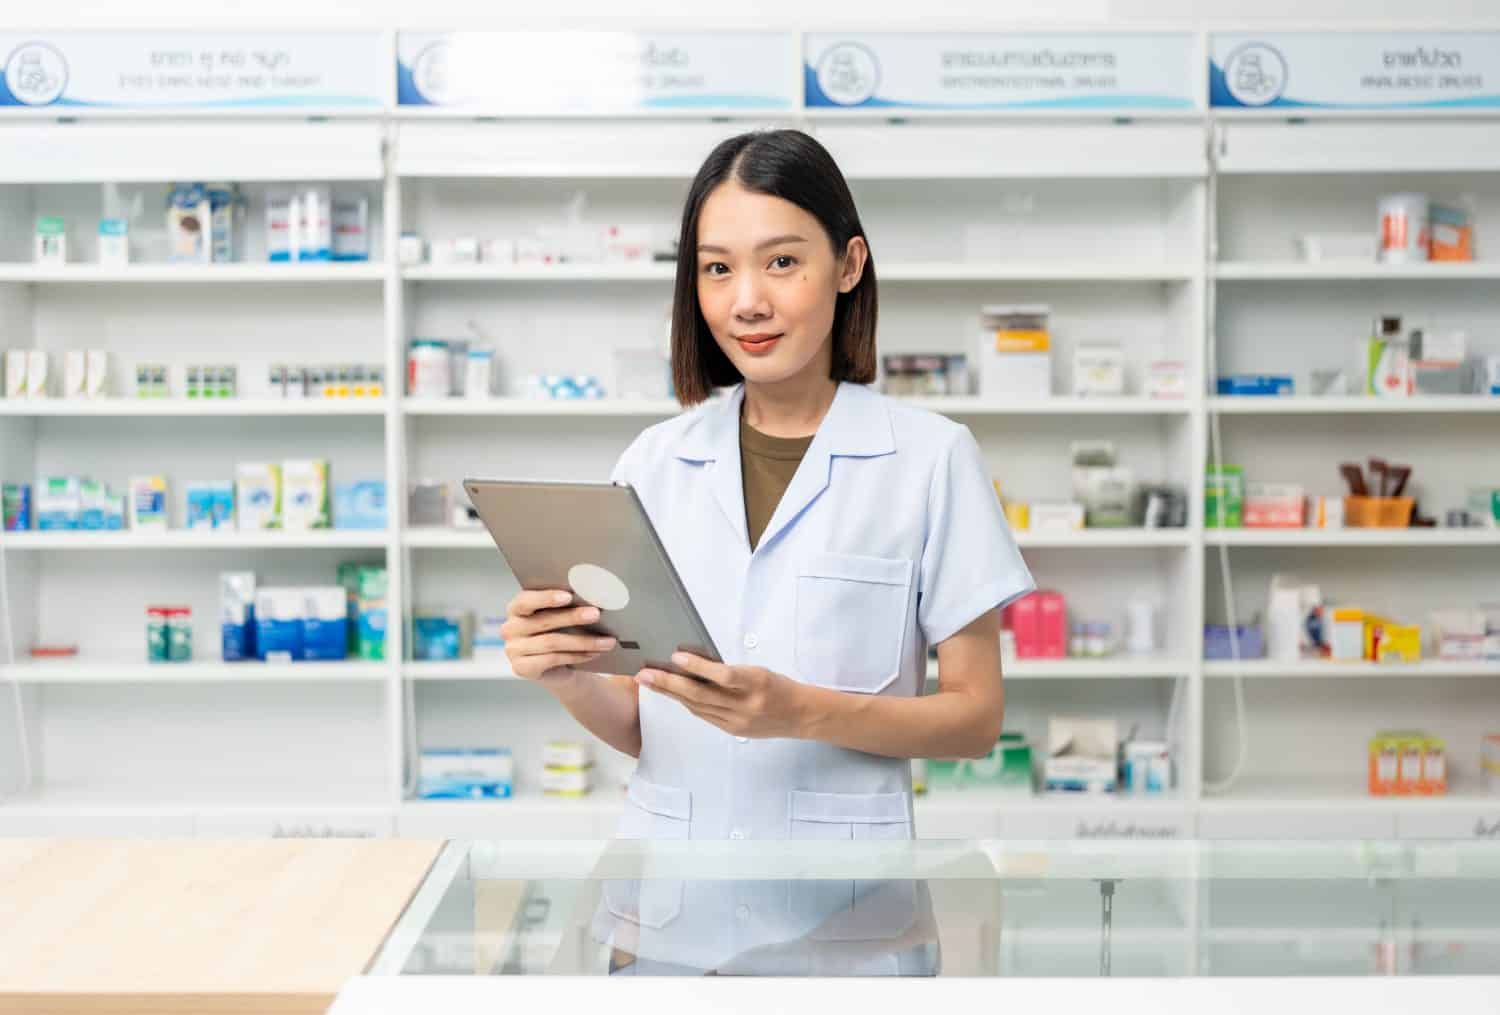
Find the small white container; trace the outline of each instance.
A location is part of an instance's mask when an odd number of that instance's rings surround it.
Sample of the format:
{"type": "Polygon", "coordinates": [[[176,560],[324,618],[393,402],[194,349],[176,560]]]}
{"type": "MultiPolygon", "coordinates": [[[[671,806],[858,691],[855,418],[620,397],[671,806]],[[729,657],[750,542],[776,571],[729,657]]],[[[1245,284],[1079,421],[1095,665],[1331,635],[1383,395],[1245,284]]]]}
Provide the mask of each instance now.
{"type": "Polygon", "coordinates": [[[1380,198],[1378,207],[1379,221],[1379,260],[1386,263],[1409,263],[1429,261],[1429,199],[1426,194],[1412,193],[1397,193],[1380,198]]]}
{"type": "Polygon", "coordinates": [[[24,393],[28,398],[48,398],[50,382],[50,355],[46,350],[32,349],[27,353],[27,377],[24,393]]]}
{"type": "Polygon", "coordinates": [[[121,266],[129,264],[129,237],[127,220],[120,218],[104,218],[99,221],[98,232],[98,260],[101,265],[121,266]]]}
{"type": "Polygon", "coordinates": [[[451,377],[450,352],[446,343],[436,340],[417,339],[412,341],[408,355],[408,376],[407,393],[410,398],[447,398],[451,392],[451,377]]]}
{"type": "Polygon", "coordinates": [[[493,395],[493,383],[494,349],[486,347],[470,348],[467,353],[464,386],[465,397],[472,399],[487,399],[493,395]]]}
{"type": "Polygon", "coordinates": [[[398,260],[401,265],[420,265],[426,260],[426,246],[421,236],[415,233],[401,233],[398,242],[398,260]]]}
{"type": "Polygon", "coordinates": [[[29,361],[28,351],[24,349],[5,350],[4,365],[5,398],[24,398],[29,390],[29,361]]]}
{"type": "Polygon", "coordinates": [[[110,356],[108,351],[95,349],[86,351],[86,369],[85,392],[87,397],[100,398],[108,396],[110,383],[110,356]]]}
{"type": "Polygon", "coordinates": [[[64,367],[63,398],[81,398],[86,396],[87,366],[87,353],[83,350],[67,350],[64,355],[64,367]]]}

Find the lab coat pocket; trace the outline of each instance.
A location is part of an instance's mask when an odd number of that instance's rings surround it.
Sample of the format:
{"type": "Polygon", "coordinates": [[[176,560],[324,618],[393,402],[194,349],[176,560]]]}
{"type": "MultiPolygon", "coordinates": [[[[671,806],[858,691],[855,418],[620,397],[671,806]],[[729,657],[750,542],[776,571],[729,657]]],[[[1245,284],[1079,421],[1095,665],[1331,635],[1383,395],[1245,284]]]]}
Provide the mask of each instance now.
{"type": "MultiPolygon", "coordinates": [[[[900,839],[911,838],[911,826],[906,793],[846,794],[794,790],[789,793],[789,838],[796,840],[850,840],[858,838],[900,839]]],[[[788,912],[804,934],[814,933],[819,928],[839,925],[850,918],[860,883],[850,879],[807,879],[788,882],[788,912]]]]}
{"type": "MultiPolygon", "coordinates": [[[[622,838],[685,840],[690,837],[691,811],[691,794],[688,790],[656,784],[633,775],[628,784],[625,807],[617,834],[622,838]]],[[[606,906],[614,917],[649,928],[662,928],[679,916],[683,904],[684,884],[680,879],[659,878],[606,880],[602,887],[606,906]]]]}
{"type": "Polygon", "coordinates": [[[797,584],[796,661],[800,680],[850,692],[878,693],[891,684],[899,674],[911,592],[912,560],[821,553],[812,555],[800,571],[797,584]]]}
{"type": "Polygon", "coordinates": [[[678,840],[690,838],[691,818],[691,794],[688,790],[650,782],[638,776],[632,776],[628,782],[626,803],[617,834],[623,838],[671,839],[678,840]]]}

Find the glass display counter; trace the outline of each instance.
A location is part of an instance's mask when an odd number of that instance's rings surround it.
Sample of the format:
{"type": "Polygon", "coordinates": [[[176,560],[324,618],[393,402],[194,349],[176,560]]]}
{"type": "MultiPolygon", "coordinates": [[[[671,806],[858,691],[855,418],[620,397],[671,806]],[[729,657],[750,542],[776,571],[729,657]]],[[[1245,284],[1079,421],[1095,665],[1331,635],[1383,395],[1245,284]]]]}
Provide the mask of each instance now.
{"type": "Polygon", "coordinates": [[[496,1002],[525,1003],[544,977],[550,1007],[573,988],[579,1003],[607,1003],[611,991],[651,989],[665,1011],[728,1002],[749,1004],[764,991],[744,978],[772,978],[803,999],[842,981],[834,999],[869,991],[876,1002],[926,989],[934,999],[1002,977],[1012,999],[1045,986],[1038,1003],[1058,1004],[1058,989],[1138,993],[1153,1011],[1198,1009],[1231,983],[1275,1005],[1277,989],[1306,1002],[1329,990],[1330,1003],[1360,1003],[1368,1012],[1402,1000],[1433,1005],[1443,991],[1491,1005],[1500,994],[1500,844],[1477,842],[1361,842],[667,841],[457,842],[448,843],[365,975],[340,994],[334,1015],[395,1010],[398,997],[423,998],[452,1012],[491,1010],[496,1002]],[[708,984],[737,977],[733,996],[708,984]],[[651,981],[655,988],[616,986],[624,980],[651,981]]]}

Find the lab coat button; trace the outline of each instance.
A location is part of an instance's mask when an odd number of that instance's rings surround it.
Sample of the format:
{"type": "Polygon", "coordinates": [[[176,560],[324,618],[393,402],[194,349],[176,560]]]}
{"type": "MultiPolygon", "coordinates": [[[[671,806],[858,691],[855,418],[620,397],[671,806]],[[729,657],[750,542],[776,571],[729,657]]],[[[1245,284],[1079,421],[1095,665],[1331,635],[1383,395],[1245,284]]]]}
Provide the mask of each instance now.
{"type": "Polygon", "coordinates": [[[739,840],[745,837],[743,830],[737,828],[730,831],[730,837],[732,839],[739,840]]]}
{"type": "Polygon", "coordinates": [[[743,640],[744,647],[748,650],[754,650],[758,645],[758,640],[755,634],[751,633],[745,636],[743,640]]]}
{"type": "Polygon", "coordinates": [[[739,920],[743,921],[748,919],[750,915],[750,910],[748,906],[741,905],[736,908],[736,915],[739,920]]]}
{"type": "Polygon", "coordinates": [[[740,743],[748,743],[749,738],[742,736],[736,736],[735,739],[740,743]]]}

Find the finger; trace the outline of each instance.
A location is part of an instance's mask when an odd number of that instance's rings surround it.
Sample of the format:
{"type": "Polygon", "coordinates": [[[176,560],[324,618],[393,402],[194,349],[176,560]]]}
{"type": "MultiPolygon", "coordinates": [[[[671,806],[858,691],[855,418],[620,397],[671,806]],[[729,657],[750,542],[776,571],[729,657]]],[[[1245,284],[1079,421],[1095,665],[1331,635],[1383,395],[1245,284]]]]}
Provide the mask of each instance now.
{"type": "Polygon", "coordinates": [[[732,688],[735,683],[731,667],[725,664],[712,661],[691,653],[679,651],[672,655],[671,660],[674,665],[691,674],[702,677],[721,687],[732,688]]]}
{"type": "Polygon", "coordinates": [[[528,656],[519,664],[513,664],[512,668],[519,675],[527,679],[534,679],[558,668],[567,667],[579,667],[603,653],[556,653],[528,656]]]}
{"type": "Polygon", "coordinates": [[[638,682],[646,686],[690,703],[723,709],[731,707],[731,703],[726,700],[723,690],[711,684],[703,684],[688,677],[648,668],[640,671],[637,676],[638,682]]]}
{"type": "Polygon", "coordinates": [[[591,606],[581,606],[568,609],[545,609],[524,617],[512,617],[504,623],[510,638],[522,638],[570,627],[574,627],[592,623],[600,619],[600,610],[591,606]]]}
{"type": "Polygon", "coordinates": [[[511,643],[516,654],[524,656],[547,654],[555,652],[585,652],[597,654],[613,649],[616,643],[613,638],[585,634],[548,633],[520,639],[511,643]]]}
{"type": "Polygon", "coordinates": [[[573,595],[565,590],[522,590],[512,601],[512,606],[517,615],[528,616],[544,609],[565,606],[573,602],[573,595]]]}

